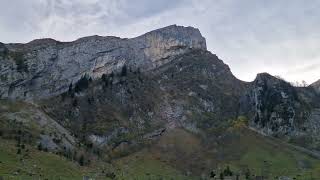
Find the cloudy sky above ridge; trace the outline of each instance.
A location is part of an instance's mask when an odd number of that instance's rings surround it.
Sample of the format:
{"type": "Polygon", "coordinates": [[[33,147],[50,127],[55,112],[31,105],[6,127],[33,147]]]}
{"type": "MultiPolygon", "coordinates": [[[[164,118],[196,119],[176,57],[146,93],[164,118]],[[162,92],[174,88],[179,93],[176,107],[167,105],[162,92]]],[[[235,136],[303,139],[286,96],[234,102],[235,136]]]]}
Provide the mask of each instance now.
{"type": "Polygon", "coordinates": [[[156,1],[146,0],[0,0],[0,42],[27,42],[35,39],[48,37],[63,41],[70,41],[82,37],[96,34],[104,36],[109,35],[124,37],[134,37],[155,29],[174,24],[199,28],[202,34],[207,40],[208,49],[217,55],[229,65],[233,73],[241,80],[252,81],[258,72],[267,72],[273,75],[279,75],[289,81],[297,81],[306,80],[309,84],[320,78],[320,0],[270,0],[266,1],[250,0],[160,0],[156,1]]]}

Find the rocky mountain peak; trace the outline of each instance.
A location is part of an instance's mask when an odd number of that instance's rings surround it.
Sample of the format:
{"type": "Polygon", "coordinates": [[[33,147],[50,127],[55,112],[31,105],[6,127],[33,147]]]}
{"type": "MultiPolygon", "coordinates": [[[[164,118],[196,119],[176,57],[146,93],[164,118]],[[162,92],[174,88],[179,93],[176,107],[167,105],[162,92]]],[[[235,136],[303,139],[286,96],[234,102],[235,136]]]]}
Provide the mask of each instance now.
{"type": "Polygon", "coordinates": [[[139,37],[136,38],[138,39],[140,38],[164,40],[165,39],[170,39],[173,41],[177,41],[176,44],[178,46],[190,46],[190,48],[194,48],[198,49],[207,50],[205,37],[203,37],[198,29],[191,27],[186,27],[174,25],[172,25],[166,27],[149,32],[139,37]]]}
{"type": "Polygon", "coordinates": [[[267,73],[259,73],[258,75],[257,73],[256,79],[255,77],[254,83],[258,85],[262,85],[265,84],[263,85],[273,86],[280,83],[284,82],[284,80],[282,80],[282,79],[271,75],[267,73]]]}
{"type": "Polygon", "coordinates": [[[61,42],[51,39],[38,39],[25,44],[0,44],[0,59],[1,63],[0,70],[0,97],[5,98],[23,99],[44,98],[59,94],[66,91],[71,83],[77,82],[82,76],[87,75],[93,78],[99,78],[104,74],[108,74],[112,72],[119,72],[124,65],[133,69],[138,69],[145,71],[154,69],[173,60],[175,55],[180,55],[195,49],[206,50],[206,42],[199,30],[191,27],[187,27],[172,25],[145,34],[131,39],[123,39],[116,37],[109,37],[93,36],[81,38],[75,41],[69,42],[61,42]]]}

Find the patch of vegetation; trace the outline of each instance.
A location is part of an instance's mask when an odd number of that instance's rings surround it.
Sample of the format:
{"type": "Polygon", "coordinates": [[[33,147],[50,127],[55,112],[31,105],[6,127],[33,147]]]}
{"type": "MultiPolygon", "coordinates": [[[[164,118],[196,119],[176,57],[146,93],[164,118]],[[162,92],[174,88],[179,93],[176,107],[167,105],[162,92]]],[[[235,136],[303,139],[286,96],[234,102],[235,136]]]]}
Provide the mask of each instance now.
{"type": "Polygon", "coordinates": [[[183,173],[177,170],[171,166],[155,158],[149,154],[144,151],[143,151],[136,153],[124,158],[120,159],[116,162],[116,166],[121,167],[121,170],[117,172],[117,176],[121,179],[137,179],[141,180],[160,179],[171,179],[180,180],[191,179],[189,180],[196,179],[200,179],[198,178],[192,177],[184,175],[183,174],[183,173]]]}
{"type": "Polygon", "coordinates": [[[24,56],[23,52],[10,52],[9,55],[15,62],[17,66],[17,71],[20,72],[28,72],[28,67],[26,63],[25,62],[24,56]]]}
{"type": "Polygon", "coordinates": [[[85,75],[81,77],[81,78],[75,85],[75,89],[73,90],[77,93],[78,93],[88,88],[89,87],[89,83],[93,80],[86,74],[85,75]]]}
{"type": "Polygon", "coordinates": [[[228,152],[229,156],[233,154],[240,150],[241,155],[234,159],[231,159],[224,162],[226,164],[231,166],[235,171],[241,173],[242,177],[250,176],[246,179],[253,179],[256,177],[262,177],[266,179],[276,179],[281,176],[285,176],[290,177],[296,179],[305,179],[308,177],[320,177],[320,161],[309,156],[303,153],[295,151],[285,144],[283,144],[279,141],[276,142],[268,137],[264,137],[253,132],[246,128],[234,130],[231,131],[239,136],[239,140],[235,142],[230,145],[225,145],[221,148],[228,152]],[[232,148],[237,147],[237,150],[232,150],[232,148]]]}
{"type": "MultiPolygon", "coordinates": [[[[3,60],[4,59],[8,57],[8,51],[5,47],[4,49],[0,50],[0,56],[3,60]]],[[[1,45],[1,44],[0,43],[0,45],[1,45]]],[[[1,48],[1,47],[0,46],[0,48],[1,48]]]]}
{"type": "Polygon", "coordinates": [[[112,87],[113,83],[114,75],[113,71],[111,74],[107,75],[108,74],[103,74],[101,78],[101,79],[104,83],[105,87],[109,87],[108,86],[112,87]]]}
{"type": "Polygon", "coordinates": [[[10,141],[0,139],[0,174],[5,178],[13,178],[32,179],[39,178],[43,179],[56,177],[55,178],[61,177],[63,179],[67,179],[71,178],[73,179],[77,179],[81,178],[83,174],[78,167],[74,164],[60,157],[50,153],[42,152],[35,150],[33,147],[26,145],[22,151],[20,148],[20,153],[17,154],[17,147],[10,141]]]}
{"type": "Polygon", "coordinates": [[[248,125],[248,121],[249,121],[247,117],[243,116],[239,116],[237,119],[232,122],[232,127],[235,128],[240,128],[247,127],[248,125]]]}

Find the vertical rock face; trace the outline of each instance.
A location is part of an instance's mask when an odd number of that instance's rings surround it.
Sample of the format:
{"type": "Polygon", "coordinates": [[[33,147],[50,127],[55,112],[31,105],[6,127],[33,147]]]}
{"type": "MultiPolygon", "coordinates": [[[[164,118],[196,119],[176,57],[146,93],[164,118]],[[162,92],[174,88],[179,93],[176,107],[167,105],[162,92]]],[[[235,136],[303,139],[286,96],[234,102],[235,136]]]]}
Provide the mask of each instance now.
{"type": "Polygon", "coordinates": [[[0,44],[0,98],[27,99],[44,98],[59,94],[67,90],[70,84],[74,83],[86,74],[93,78],[97,78],[112,72],[119,72],[124,65],[132,69],[139,69],[143,71],[151,70],[171,61],[173,56],[185,53],[192,49],[197,49],[206,50],[206,42],[199,30],[191,27],[185,27],[173,25],[150,32],[138,37],[130,39],[123,39],[116,37],[106,37],[94,36],[82,38],[72,42],[59,42],[52,39],[45,39],[35,40],[26,44],[0,44]]]}
{"type": "Polygon", "coordinates": [[[315,149],[319,150],[319,133],[320,121],[319,123],[320,96],[309,87],[294,87],[289,83],[263,72],[262,74],[258,74],[257,78],[250,84],[244,96],[240,98],[240,108],[239,112],[250,119],[250,127],[265,135],[281,137],[288,137],[292,142],[310,149],[315,149]]]}
{"type": "Polygon", "coordinates": [[[248,113],[252,120],[251,122],[251,126],[258,129],[265,134],[271,135],[278,134],[287,134],[292,133],[295,129],[296,123],[295,125],[296,111],[295,102],[297,102],[297,94],[294,88],[288,83],[282,80],[265,73],[258,74],[258,75],[254,82],[251,85],[245,97],[243,97],[241,101],[241,105],[242,111],[248,113]]]}

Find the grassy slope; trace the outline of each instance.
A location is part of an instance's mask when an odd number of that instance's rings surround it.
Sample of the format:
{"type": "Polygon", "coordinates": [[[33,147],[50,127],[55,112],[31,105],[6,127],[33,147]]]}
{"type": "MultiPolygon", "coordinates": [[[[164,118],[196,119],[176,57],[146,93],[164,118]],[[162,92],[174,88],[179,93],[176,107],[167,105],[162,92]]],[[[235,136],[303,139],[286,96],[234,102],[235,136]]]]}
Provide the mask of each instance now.
{"type": "Polygon", "coordinates": [[[25,146],[29,151],[27,154],[25,150],[22,150],[22,153],[18,155],[17,152],[17,148],[13,142],[11,141],[0,139],[0,161],[1,159],[0,168],[0,174],[4,177],[14,177],[15,172],[19,172],[20,177],[21,175],[25,179],[31,179],[37,177],[48,178],[59,177],[79,179],[83,173],[81,171],[77,165],[63,158],[51,153],[41,152],[30,146],[25,146]],[[37,174],[31,177],[30,174],[37,174]],[[22,161],[19,159],[23,159],[22,161]]]}
{"type": "Polygon", "coordinates": [[[247,129],[240,130],[234,133],[238,135],[239,139],[230,143],[227,139],[225,144],[220,144],[221,148],[211,149],[205,149],[199,146],[200,140],[195,136],[183,130],[179,129],[171,132],[162,137],[159,143],[140,152],[129,156],[118,161],[117,164],[125,169],[122,173],[124,178],[133,177],[136,179],[148,179],[153,176],[152,180],[161,177],[165,177],[165,179],[186,179],[185,175],[191,170],[193,171],[187,179],[198,179],[190,177],[209,176],[211,169],[218,173],[227,166],[230,166],[232,171],[243,175],[240,177],[244,179],[244,173],[248,168],[252,176],[264,176],[270,179],[274,179],[280,176],[287,176],[301,180],[320,177],[320,161],[314,158],[294,150],[284,144],[277,144],[271,140],[247,129]],[[216,157],[221,155],[220,149],[224,149],[226,153],[222,155],[226,157],[222,160],[216,157]]]}
{"type": "Polygon", "coordinates": [[[119,167],[118,171],[117,172],[119,178],[122,179],[134,179],[138,180],[151,179],[175,179],[179,180],[188,179],[193,179],[190,177],[188,177],[184,175],[179,171],[173,168],[169,165],[157,158],[151,154],[146,150],[142,150],[144,151],[139,152],[118,160],[115,163],[117,167],[119,167]]]}
{"type": "MultiPolygon", "coordinates": [[[[179,171],[172,169],[171,167],[149,155],[145,155],[145,150],[117,160],[112,165],[105,163],[101,163],[93,164],[89,167],[81,167],[75,163],[71,162],[64,158],[51,153],[41,152],[32,147],[28,146],[25,149],[29,149],[29,153],[22,151],[22,155],[17,155],[17,149],[12,141],[0,139],[0,175],[3,177],[13,179],[22,177],[24,179],[35,179],[33,178],[50,179],[58,178],[65,179],[82,179],[83,176],[97,177],[97,175],[103,168],[107,174],[107,172],[115,172],[117,179],[159,179],[159,177],[167,179],[187,179],[187,177],[182,175],[179,171]],[[29,154],[21,161],[19,160],[24,154],[29,154]],[[19,172],[19,176],[15,175],[15,172],[19,172]],[[31,176],[29,174],[31,173],[36,175],[31,176]]],[[[105,179],[105,177],[100,174],[97,179],[105,179]]]]}
{"type": "MultiPolygon", "coordinates": [[[[20,169],[20,174],[27,177],[30,172],[49,178],[53,176],[62,176],[68,179],[81,179],[82,176],[88,174],[95,174],[103,169],[107,172],[114,172],[118,179],[158,179],[161,177],[165,179],[194,179],[191,177],[208,176],[211,170],[219,171],[229,165],[234,172],[241,172],[249,167],[251,174],[258,175],[268,175],[268,177],[273,178],[281,175],[285,175],[299,179],[306,179],[311,176],[316,177],[320,177],[320,161],[305,154],[299,152],[284,144],[262,136],[246,128],[238,127],[229,130],[223,133],[224,136],[213,141],[202,142],[201,138],[191,133],[181,129],[170,130],[155,143],[137,153],[113,161],[112,165],[105,163],[92,163],[91,167],[84,168],[61,157],[50,153],[40,152],[33,146],[27,146],[29,153],[22,152],[22,155],[17,155],[17,151],[16,142],[5,140],[0,138],[0,175],[5,176],[11,176],[20,169]],[[22,161],[19,159],[25,154],[29,154],[22,161]]],[[[17,112],[21,109],[27,109],[24,104],[18,103],[2,102],[1,112],[17,112]]],[[[6,119],[0,119],[4,121],[0,127],[7,128],[5,124],[6,119]]],[[[34,137],[38,134],[34,132],[34,137]]]]}
{"type": "MultiPolygon", "coordinates": [[[[219,156],[215,153],[211,153],[212,149],[206,150],[199,146],[200,140],[195,136],[188,132],[179,129],[171,132],[162,137],[158,143],[126,157],[114,161],[109,171],[115,173],[118,179],[195,179],[200,176],[208,176],[210,171],[221,169],[229,165],[234,172],[241,172],[242,169],[249,168],[252,175],[256,175],[267,174],[269,178],[273,178],[282,175],[293,177],[300,179],[306,179],[312,175],[314,177],[320,177],[320,161],[291,149],[285,145],[274,144],[273,141],[252,132],[241,133],[240,140],[236,142],[239,146],[239,149],[234,143],[222,145],[223,147],[228,153],[223,161],[213,155],[219,156]],[[236,152],[241,150],[241,154],[236,152]],[[192,166],[197,166],[193,170],[192,166]],[[197,173],[188,172],[190,170],[197,173]],[[203,165],[207,166],[202,168],[203,165]]],[[[66,179],[80,179],[84,175],[94,171],[99,171],[99,168],[108,164],[91,165],[93,166],[84,168],[61,157],[50,153],[40,152],[32,147],[27,146],[26,149],[29,149],[29,156],[24,158],[23,163],[19,159],[25,154],[23,150],[22,155],[16,155],[17,149],[14,143],[1,139],[0,142],[0,174],[6,177],[11,176],[20,169],[20,174],[27,178],[29,172],[32,172],[47,178],[55,176],[60,176],[66,179]]]]}
{"type": "Polygon", "coordinates": [[[285,175],[293,178],[300,179],[306,179],[310,177],[320,177],[320,161],[303,153],[299,152],[284,144],[277,142],[275,142],[267,137],[264,137],[258,134],[247,129],[240,131],[240,139],[238,142],[238,146],[228,147],[229,148],[240,147],[244,148],[242,154],[238,159],[228,162],[237,169],[240,170],[244,167],[248,166],[252,173],[252,174],[263,175],[272,178],[285,175]]]}

